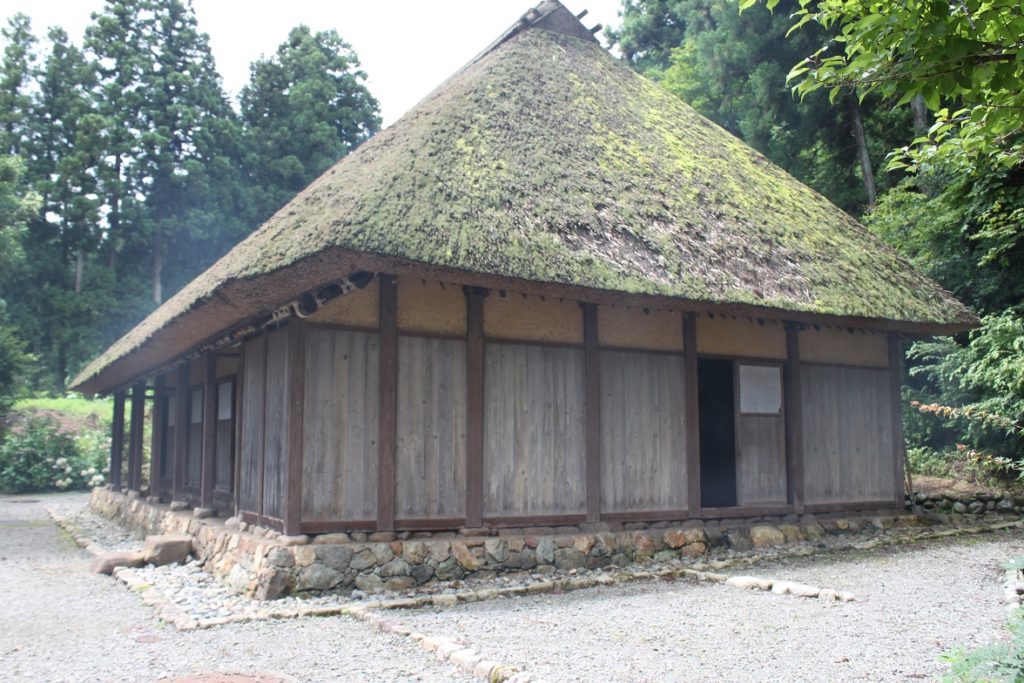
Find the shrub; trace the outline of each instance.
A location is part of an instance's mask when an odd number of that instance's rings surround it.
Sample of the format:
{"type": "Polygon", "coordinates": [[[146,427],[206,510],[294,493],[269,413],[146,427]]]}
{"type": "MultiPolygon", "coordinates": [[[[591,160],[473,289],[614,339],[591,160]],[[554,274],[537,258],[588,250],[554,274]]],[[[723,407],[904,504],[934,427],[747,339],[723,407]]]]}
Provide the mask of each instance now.
{"type": "Polygon", "coordinates": [[[14,493],[82,489],[103,484],[107,475],[106,459],[110,440],[100,431],[84,430],[77,435],[65,429],[52,417],[29,414],[16,415],[0,446],[0,491],[14,493]]]}
{"type": "Polygon", "coordinates": [[[944,677],[945,681],[969,682],[980,681],[1020,681],[1024,676],[1024,610],[1017,608],[1011,615],[1008,625],[1011,638],[1009,643],[996,643],[972,651],[958,650],[943,657],[952,666],[944,677]]]}

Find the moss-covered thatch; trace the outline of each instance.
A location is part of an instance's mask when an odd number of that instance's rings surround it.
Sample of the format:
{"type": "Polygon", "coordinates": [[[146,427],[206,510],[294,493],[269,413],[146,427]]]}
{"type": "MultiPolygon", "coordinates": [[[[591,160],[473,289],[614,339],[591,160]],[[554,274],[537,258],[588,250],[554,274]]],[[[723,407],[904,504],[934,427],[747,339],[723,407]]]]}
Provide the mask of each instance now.
{"type": "MultiPolygon", "coordinates": [[[[332,168],[248,238],[94,362],[75,381],[94,390],[109,389],[109,381],[94,381],[101,372],[147,344],[173,347],[162,338],[170,321],[196,314],[228,284],[259,279],[331,250],[376,255],[465,272],[712,303],[743,304],[789,311],[960,329],[975,322],[971,312],[833,205],[679,100],[611,56],[595,42],[533,27],[510,38],[463,69],[408,114],[332,168]]],[[[235,309],[236,318],[219,320],[222,329],[260,311],[235,309]]]]}

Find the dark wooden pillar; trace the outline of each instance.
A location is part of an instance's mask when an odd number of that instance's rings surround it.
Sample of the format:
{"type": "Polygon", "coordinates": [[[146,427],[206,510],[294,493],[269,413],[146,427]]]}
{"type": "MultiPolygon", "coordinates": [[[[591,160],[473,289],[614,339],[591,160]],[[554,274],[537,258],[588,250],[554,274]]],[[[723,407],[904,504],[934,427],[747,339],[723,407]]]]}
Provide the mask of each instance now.
{"type": "Polygon", "coordinates": [[[122,490],[122,469],[125,426],[124,421],[125,395],[124,391],[117,391],[114,395],[114,402],[111,441],[111,452],[109,480],[111,490],[122,490]]]}
{"type": "Polygon", "coordinates": [[[151,450],[149,498],[150,502],[159,502],[161,493],[160,472],[166,455],[164,452],[166,427],[165,423],[166,407],[165,375],[158,375],[154,381],[154,391],[151,420],[151,450]]]}
{"type": "Polygon", "coordinates": [[[585,353],[585,408],[586,434],[585,438],[586,460],[586,521],[594,524],[600,520],[601,508],[601,430],[600,375],[600,358],[598,334],[598,309],[596,304],[582,303],[585,353]]]}
{"type": "Polygon", "coordinates": [[[288,397],[287,458],[284,515],[284,534],[289,535],[297,535],[301,533],[303,455],[304,400],[305,358],[305,325],[301,320],[293,319],[287,327],[289,375],[288,380],[288,397]]]}
{"type": "Polygon", "coordinates": [[[194,512],[197,517],[207,517],[215,514],[213,495],[216,453],[217,401],[217,379],[216,368],[217,358],[215,352],[206,352],[204,362],[202,445],[200,468],[200,495],[199,506],[194,512]]]}
{"type": "Polygon", "coordinates": [[[685,374],[684,383],[686,438],[686,460],[688,516],[692,518],[701,517],[700,442],[698,376],[697,339],[696,316],[692,313],[686,313],[683,318],[683,333],[685,374]]]}
{"type": "Polygon", "coordinates": [[[379,403],[377,529],[381,531],[390,531],[394,529],[397,408],[397,289],[394,276],[381,274],[379,290],[379,403]]]}
{"type": "Polygon", "coordinates": [[[484,328],[483,313],[486,290],[475,288],[466,288],[467,318],[467,349],[466,358],[467,366],[466,461],[465,466],[466,484],[465,523],[468,528],[482,527],[483,498],[484,390],[484,328]]]}
{"type": "Polygon", "coordinates": [[[233,494],[233,514],[237,516],[240,510],[241,452],[244,409],[244,380],[246,368],[245,348],[243,344],[240,356],[238,373],[236,377],[236,384],[234,406],[235,411],[233,461],[233,484],[232,488],[233,494]]]}
{"type": "Polygon", "coordinates": [[[795,323],[787,323],[785,327],[787,356],[785,367],[784,396],[787,462],[788,496],[796,514],[804,514],[804,460],[802,435],[802,403],[799,335],[802,325],[795,323]]]}
{"type": "MultiPolygon", "coordinates": [[[[903,351],[901,339],[897,333],[890,333],[888,339],[891,412],[894,460],[894,474],[897,484],[895,498],[895,502],[898,508],[902,508],[904,504],[905,478],[905,442],[902,426],[902,390],[904,369],[903,364],[903,351]]],[[[909,495],[913,496],[913,491],[909,491],[909,495]]]]}
{"type": "Polygon", "coordinates": [[[146,386],[144,382],[138,382],[132,386],[128,466],[128,490],[138,493],[142,490],[142,468],[144,437],[146,386]]]}
{"type": "Polygon", "coordinates": [[[172,466],[172,509],[184,509],[187,505],[184,492],[185,474],[185,461],[188,438],[188,431],[190,427],[189,403],[190,391],[190,375],[189,362],[185,360],[178,364],[175,391],[175,416],[176,422],[175,429],[176,435],[172,466]]]}

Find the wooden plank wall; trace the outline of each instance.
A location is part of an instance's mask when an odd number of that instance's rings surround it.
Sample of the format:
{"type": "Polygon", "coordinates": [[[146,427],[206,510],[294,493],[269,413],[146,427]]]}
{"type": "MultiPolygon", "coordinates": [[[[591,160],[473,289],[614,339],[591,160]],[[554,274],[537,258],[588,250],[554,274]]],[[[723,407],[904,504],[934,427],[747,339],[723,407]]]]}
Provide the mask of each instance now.
{"type": "Polygon", "coordinates": [[[203,418],[204,392],[202,387],[189,388],[189,407],[188,436],[186,456],[185,484],[187,488],[198,490],[200,484],[203,446],[203,418]]]}
{"type": "Polygon", "coordinates": [[[379,338],[377,334],[310,327],[306,329],[303,431],[302,521],[371,520],[376,518],[377,490],[378,376],[379,338]]]}
{"type": "Polygon", "coordinates": [[[485,517],[566,514],[585,513],[585,454],[584,351],[577,348],[498,343],[486,343],[484,357],[484,476],[483,509],[485,517]]]}
{"type": "Polygon", "coordinates": [[[279,329],[267,334],[264,425],[263,448],[263,515],[281,519],[284,513],[282,504],[287,458],[287,438],[288,410],[287,391],[289,368],[287,330],[279,329]]]}
{"type": "Polygon", "coordinates": [[[888,370],[803,364],[801,368],[801,385],[805,500],[806,504],[873,502],[894,499],[897,483],[894,478],[893,425],[888,370]]]}
{"type": "Polygon", "coordinates": [[[245,343],[243,371],[244,390],[242,394],[238,484],[238,505],[241,510],[258,514],[260,507],[260,464],[263,447],[263,428],[266,352],[266,336],[259,336],[245,343]]]}
{"type": "Polygon", "coordinates": [[[685,362],[682,355],[618,351],[602,351],[600,355],[601,413],[601,494],[602,512],[626,512],[684,510],[687,506],[685,391],[685,362]]]}
{"type": "Polygon", "coordinates": [[[459,340],[415,337],[399,337],[398,346],[396,517],[400,519],[443,518],[459,518],[465,516],[466,410],[466,342],[459,340]]]}
{"type": "Polygon", "coordinates": [[[787,472],[785,442],[785,423],[782,415],[741,415],[737,419],[736,433],[738,454],[737,463],[737,493],[739,505],[783,505],[787,503],[787,472]]]}

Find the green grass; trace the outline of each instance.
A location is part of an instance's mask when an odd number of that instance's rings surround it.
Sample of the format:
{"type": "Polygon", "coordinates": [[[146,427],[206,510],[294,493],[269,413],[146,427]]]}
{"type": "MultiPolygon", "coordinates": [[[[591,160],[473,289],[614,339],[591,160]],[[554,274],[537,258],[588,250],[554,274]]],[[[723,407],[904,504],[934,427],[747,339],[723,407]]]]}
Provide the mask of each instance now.
{"type": "Polygon", "coordinates": [[[113,398],[93,399],[88,399],[76,394],[69,394],[63,397],[42,397],[19,400],[13,406],[12,412],[31,411],[51,411],[78,418],[86,418],[95,414],[104,424],[108,424],[112,421],[113,403],[113,398]]]}

